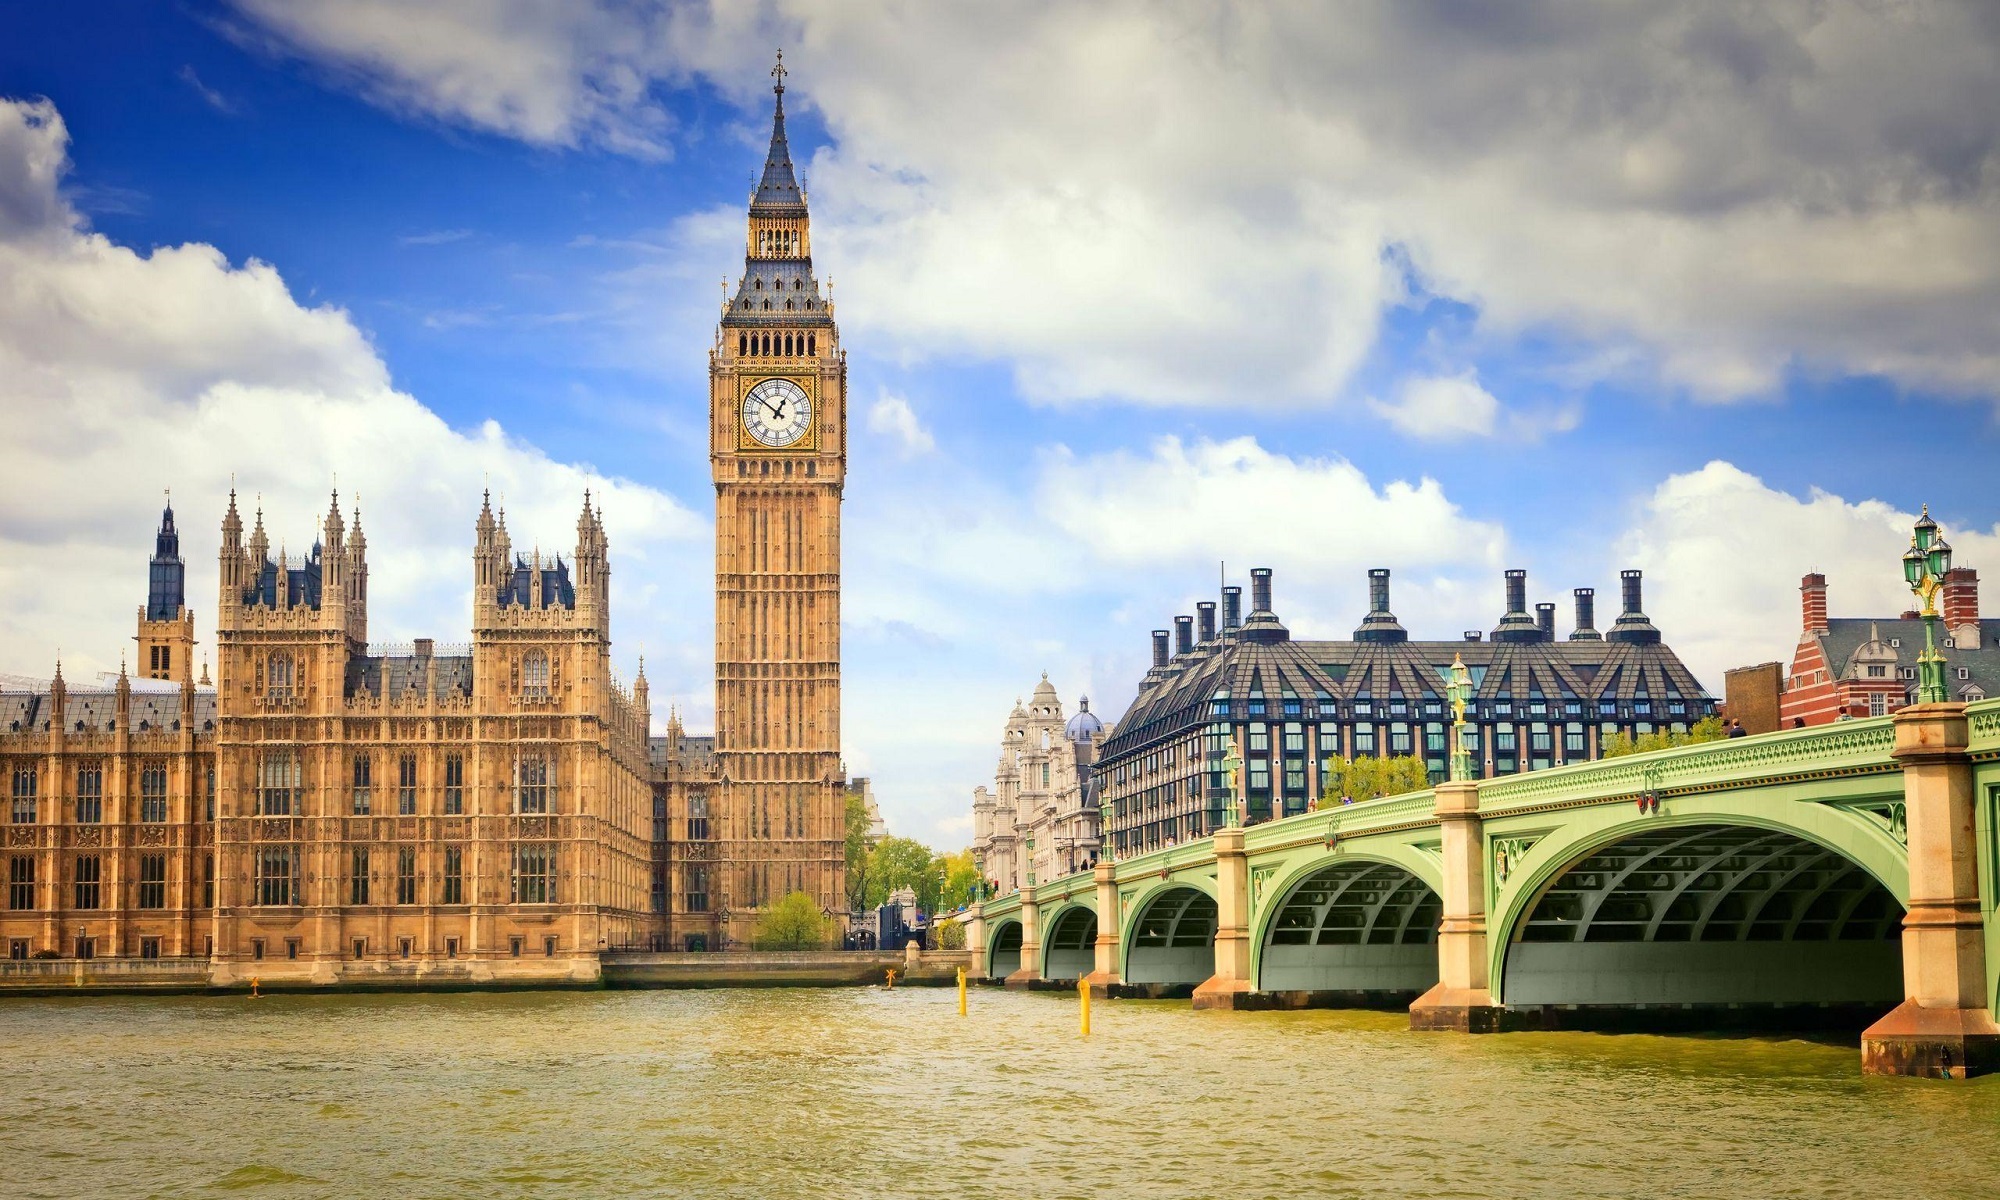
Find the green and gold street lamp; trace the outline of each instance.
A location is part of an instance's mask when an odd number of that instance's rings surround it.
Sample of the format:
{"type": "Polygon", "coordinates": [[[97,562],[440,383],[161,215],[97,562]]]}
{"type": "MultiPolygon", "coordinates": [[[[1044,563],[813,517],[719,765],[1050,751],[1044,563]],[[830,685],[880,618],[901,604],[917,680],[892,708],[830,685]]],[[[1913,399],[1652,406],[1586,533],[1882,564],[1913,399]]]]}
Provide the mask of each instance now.
{"type": "Polygon", "coordinates": [[[1453,717],[1452,746],[1449,777],[1454,782],[1463,782],[1472,779],[1470,756],[1465,749],[1466,713],[1468,699],[1472,690],[1472,682],[1469,670],[1462,661],[1462,656],[1455,654],[1446,687],[1446,693],[1453,717]]]}
{"type": "Polygon", "coordinates": [[[1945,575],[1951,568],[1951,548],[1940,535],[1940,526],[1928,515],[1927,504],[1914,529],[1910,548],[1903,557],[1904,574],[1911,589],[1921,602],[1920,614],[1925,630],[1925,646],[1919,657],[1919,703],[1947,703],[1948,693],[1945,677],[1945,660],[1937,646],[1936,629],[1940,616],[1936,603],[1945,575]]]}
{"type": "Polygon", "coordinates": [[[1222,761],[1227,791],[1224,809],[1224,827],[1238,827],[1241,821],[1238,805],[1238,780],[1243,761],[1238,748],[1236,737],[1232,734],[1228,753],[1222,761]]]}

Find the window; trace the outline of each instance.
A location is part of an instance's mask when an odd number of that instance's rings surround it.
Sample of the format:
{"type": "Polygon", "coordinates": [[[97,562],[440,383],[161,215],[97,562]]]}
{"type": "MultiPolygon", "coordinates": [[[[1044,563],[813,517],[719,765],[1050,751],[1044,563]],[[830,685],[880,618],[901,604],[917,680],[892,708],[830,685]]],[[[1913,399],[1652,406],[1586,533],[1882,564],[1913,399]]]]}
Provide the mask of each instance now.
{"type": "Polygon", "coordinates": [[[523,695],[531,699],[547,699],[550,691],[550,672],[548,655],[545,651],[531,649],[523,658],[523,695]]]}
{"type": "Polygon", "coordinates": [[[448,905],[464,904],[463,895],[462,870],[462,848],[455,846],[448,846],[443,849],[443,874],[441,903],[448,905]]]}
{"type": "Polygon", "coordinates": [[[216,778],[214,766],[206,768],[205,777],[205,804],[206,820],[212,823],[215,819],[216,778]]]}
{"type": "Polygon", "coordinates": [[[1882,716],[1888,713],[1888,698],[1886,694],[1877,692],[1869,695],[1868,702],[1869,716],[1882,716]]]}
{"type": "Polygon", "coordinates": [[[1287,724],[1283,731],[1283,749],[1287,755],[1300,755],[1304,753],[1305,747],[1305,738],[1303,727],[1297,724],[1287,724]]]}
{"type": "Polygon", "coordinates": [[[167,771],[163,762],[149,762],[141,770],[141,821],[147,823],[164,823],[167,819],[167,771]]]}
{"type": "Polygon", "coordinates": [[[400,957],[407,960],[412,956],[413,944],[413,939],[408,937],[403,937],[399,939],[399,949],[400,957]]]}
{"type": "Polygon", "coordinates": [[[103,805],[102,794],[103,774],[101,762],[80,763],[77,769],[76,788],[76,821],[80,824],[101,824],[103,817],[103,805]]]}
{"type": "Polygon", "coordinates": [[[543,938],[544,953],[546,957],[554,957],[556,953],[558,944],[558,937],[551,935],[543,938]]]}
{"type": "Polygon", "coordinates": [[[1249,726],[1248,743],[1248,749],[1252,752],[1268,752],[1270,745],[1268,727],[1261,723],[1254,723],[1249,726]]]}
{"type": "Polygon", "coordinates": [[[9,861],[8,882],[8,908],[12,911],[28,911],[36,908],[36,861],[34,857],[24,854],[12,856],[9,861]]]}
{"type": "Polygon", "coordinates": [[[517,958],[521,957],[524,940],[521,936],[511,936],[509,940],[510,956],[517,958]]]}
{"type": "Polygon", "coordinates": [[[99,908],[101,861],[97,855],[87,855],[76,858],[74,874],[74,907],[81,910],[94,910],[99,908]]]}
{"type": "Polygon", "coordinates": [[[358,960],[364,959],[366,955],[367,943],[366,938],[354,938],[351,943],[351,951],[353,959],[358,960]]]}
{"type": "Polygon", "coordinates": [[[1355,757],[1370,756],[1376,754],[1376,740],[1374,727],[1370,725],[1355,726],[1353,736],[1355,757]]]}
{"type": "Polygon", "coordinates": [[[1885,677],[1887,673],[1887,667],[1884,665],[1869,665],[1865,668],[1867,677],[1876,678],[1885,677]]]}
{"type": "Polygon", "coordinates": [[[417,759],[413,753],[405,752],[400,756],[398,764],[398,815],[414,815],[417,810],[417,759]]]}
{"type": "Polygon", "coordinates": [[[355,754],[352,760],[351,785],[351,811],[356,815],[369,815],[372,809],[372,757],[365,752],[355,754]]]}
{"type": "Polygon", "coordinates": [[[265,940],[261,938],[253,938],[251,941],[252,959],[259,962],[265,958],[265,940]]]}
{"type": "Polygon", "coordinates": [[[709,819],[710,815],[708,796],[703,792],[690,792],[688,798],[687,837],[691,840],[707,840],[710,835],[709,819]]]}
{"type": "Polygon", "coordinates": [[[457,752],[446,755],[443,805],[444,815],[460,815],[463,811],[463,787],[464,769],[463,756],[457,752]]]}
{"type": "Polygon", "coordinates": [[[1968,667],[1958,667],[1956,670],[1956,678],[1961,681],[1969,679],[1970,672],[1968,667]]]}
{"type": "Polygon", "coordinates": [[[140,856],[137,906],[141,909],[156,910],[165,908],[166,888],[166,858],[164,854],[148,854],[140,856]]]}
{"type": "Polygon", "coordinates": [[[299,877],[300,850],[296,845],[258,846],[253,855],[254,872],[253,903],[264,906],[289,906],[298,902],[295,892],[295,882],[299,877]]]}
{"type": "Polygon", "coordinates": [[[290,815],[300,786],[300,768],[296,752],[286,749],[267,751],[263,754],[259,767],[259,814],[264,815],[290,815]]]}
{"type": "Polygon", "coordinates": [[[1399,722],[1392,724],[1390,734],[1390,755],[1395,756],[1408,756],[1412,751],[1410,727],[1404,723],[1399,722]]]}
{"type": "Polygon", "coordinates": [[[400,905],[416,904],[417,900],[416,850],[414,846],[403,846],[398,849],[396,903],[400,905]]]}
{"type": "Polygon", "coordinates": [[[1583,756],[1586,752],[1585,730],[1580,725],[1572,724],[1565,727],[1564,738],[1564,752],[1566,758],[1575,758],[1583,756]]]}
{"type": "Polygon", "coordinates": [[[13,769],[11,819],[14,824],[34,824],[37,820],[37,806],[38,774],[35,766],[31,764],[17,764],[13,769]]]}
{"type": "Polygon", "coordinates": [[[354,905],[366,905],[370,903],[370,850],[365,847],[355,847],[351,850],[350,861],[350,903],[354,905]]]}
{"type": "Polygon", "coordinates": [[[687,871],[687,891],[685,907],[687,912],[695,913],[708,911],[709,895],[708,873],[706,867],[698,866],[690,866],[687,871]]]}
{"type": "Polygon", "coordinates": [[[515,847],[513,859],[512,903],[520,904],[547,904],[556,902],[555,872],[556,850],[552,844],[534,843],[515,847]]]}
{"type": "Polygon", "coordinates": [[[290,960],[297,960],[302,946],[301,940],[297,938],[285,938],[286,958],[290,960]]]}
{"type": "Polygon", "coordinates": [[[550,765],[546,757],[537,753],[522,756],[517,766],[517,812],[527,814],[547,813],[549,809],[550,777],[550,765]]]}
{"type": "Polygon", "coordinates": [[[289,700],[293,696],[294,678],[294,664],[290,653],[280,651],[270,655],[267,662],[265,695],[268,700],[281,701],[289,700]]]}
{"type": "Polygon", "coordinates": [[[30,957],[31,945],[28,939],[20,938],[10,939],[8,957],[13,960],[26,960],[30,957]]]}
{"type": "Polygon", "coordinates": [[[214,908],[214,857],[211,852],[204,857],[202,880],[202,908],[214,908]]]}
{"type": "Polygon", "coordinates": [[[650,911],[655,914],[665,914],[667,910],[668,888],[668,870],[665,864],[655,862],[651,870],[651,884],[649,896],[650,911]]]}
{"type": "Polygon", "coordinates": [[[158,959],[160,955],[160,937],[141,937],[140,942],[140,958],[145,959],[158,959]]]}
{"type": "Polygon", "coordinates": [[[445,957],[448,959],[454,959],[458,956],[459,944],[459,939],[455,937],[447,937],[445,940],[445,957]]]}

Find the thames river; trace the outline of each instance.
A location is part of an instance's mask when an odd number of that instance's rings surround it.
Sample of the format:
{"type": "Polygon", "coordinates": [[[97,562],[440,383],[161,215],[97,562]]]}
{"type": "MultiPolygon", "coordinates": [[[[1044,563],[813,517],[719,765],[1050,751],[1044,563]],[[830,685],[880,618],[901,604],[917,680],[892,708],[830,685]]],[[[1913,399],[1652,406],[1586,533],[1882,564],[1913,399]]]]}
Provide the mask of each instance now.
{"type": "Polygon", "coordinates": [[[1078,1037],[1075,996],[974,990],[965,1020],[948,989],[0,1000],[0,1052],[7,1099],[0,1121],[0,1175],[7,1197],[233,1196],[1116,1197],[1991,1197],[2000,1194],[2000,1078],[1963,1084],[1861,1079],[1853,1045],[1784,1039],[1521,1034],[1477,1038],[1407,1033],[1402,1015],[1374,1013],[1193,1013],[1184,1002],[1097,1002],[1089,1039],[1078,1037]]]}

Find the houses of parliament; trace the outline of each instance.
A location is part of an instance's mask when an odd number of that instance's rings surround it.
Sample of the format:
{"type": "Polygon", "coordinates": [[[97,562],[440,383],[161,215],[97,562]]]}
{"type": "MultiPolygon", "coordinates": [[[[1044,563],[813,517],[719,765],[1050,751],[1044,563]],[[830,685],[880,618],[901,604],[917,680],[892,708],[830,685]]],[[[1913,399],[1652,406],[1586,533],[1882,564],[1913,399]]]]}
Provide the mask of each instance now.
{"type": "Polygon", "coordinates": [[[610,540],[600,511],[584,495],[571,555],[521,554],[488,496],[470,524],[471,641],[371,644],[368,545],[359,514],[332,500],[304,557],[274,553],[259,510],[247,531],[233,491],[221,519],[213,683],[196,675],[196,642],[174,509],[162,513],[136,626],[137,661],[111,688],[71,688],[58,667],[46,687],[0,693],[0,779],[8,789],[0,852],[7,890],[0,933],[8,958],[205,958],[211,982],[594,981],[607,950],[711,950],[748,943],[766,906],[801,891],[836,918],[845,912],[843,773],[840,754],[839,531],[846,458],[845,361],[831,309],[813,274],[807,197],[795,178],[785,131],[781,63],[770,151],[749,205],[745,270],[709,350],[712,473],[716,491],[716,734],[691,737],[674,718],[656,738],[643,664],[628,688],[611,671],[613,597],[610,540]]]}

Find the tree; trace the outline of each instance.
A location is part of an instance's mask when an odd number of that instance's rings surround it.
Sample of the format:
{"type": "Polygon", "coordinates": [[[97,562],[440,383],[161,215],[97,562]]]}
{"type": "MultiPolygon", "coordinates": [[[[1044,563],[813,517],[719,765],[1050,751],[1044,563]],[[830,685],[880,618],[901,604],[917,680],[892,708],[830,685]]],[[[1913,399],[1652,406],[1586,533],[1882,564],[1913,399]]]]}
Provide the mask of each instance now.
{"type": "Polygon", "coordinates": [[[1365,755],[1357,758],[1335,761],[1326,784],[1323,803],[1338,803],[1343,797],[1358,801],[1424,790],[1431,785],[1428,770],[1423,761],[1413,756],[1396,756],[1387,758],[1365,755]]]}
{"type": "Polygon", "coordinates": [[[846,797],[845,817],[847,901],[851,911],[859,911],[866,907],[869,892],[871,848],[867,837],[870,823],[864,795],[857,791],[849,791],[846,797]]]}
{"type": "Polygon", "coordinates": [[[870,855],[865,907],[873,908],[885,903],[891,892],[904,887],[912,888],[917,894],[919,907],[931,912],[939,890],[937,857],[929,847],[911,838],[888,836],[879,842],[870,855]]]}
{"type": "Polygon", "coordinates": [[[966,929],[960,922],[954,919],[947,919],[938,923],[935,928],[935,945],[937,949],[948,950],[963,950],[966,944],[966,929]]]}
{"type": "Polygon", "coordinates": [[[940,907],[946,909],[954,909],[971,901],[975,890],[982,881],[980,872],[971,849],[967,848],[954,853],[940,856],[939,862],[944,874],[944,887],[940,907]]]}
{"type": "Polygon", "coordinates": [[[759,920],[753,940],[754,947],[761,950],[804,950],[825,948],[831,941],[831,924],[811,897],[800,891],[794,891],[769,908],[759,920]]]}
{"type": "Polygon", "coordinates": [[[1727,736],[1726,728],[1719,717],[1709,716],[1697,722],[1686,731],[1658,730],[1634,737],[1622,731],[1614,734],[1603,743],[1599,757],[1610,758],[1719,740],[1727,736]]]}

